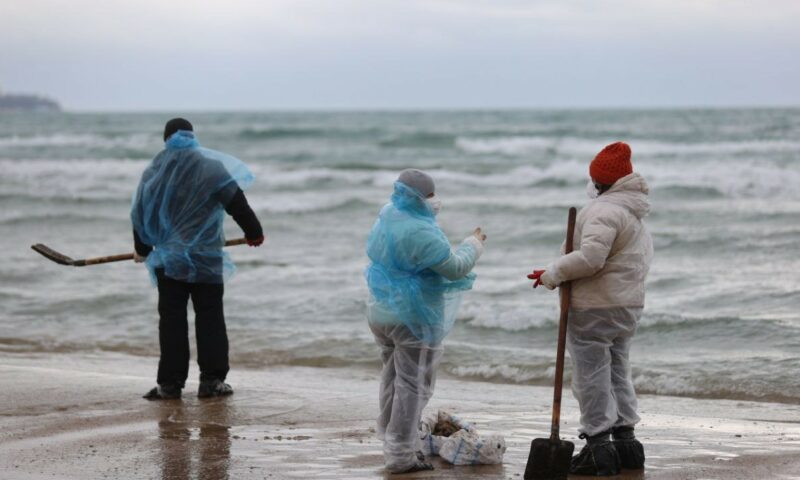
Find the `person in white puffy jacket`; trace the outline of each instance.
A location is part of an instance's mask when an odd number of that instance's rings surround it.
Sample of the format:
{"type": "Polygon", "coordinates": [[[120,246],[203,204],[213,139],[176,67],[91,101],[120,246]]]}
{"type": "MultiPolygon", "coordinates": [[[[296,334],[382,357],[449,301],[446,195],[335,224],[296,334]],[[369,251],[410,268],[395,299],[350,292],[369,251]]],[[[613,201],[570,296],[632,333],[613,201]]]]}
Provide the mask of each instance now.
{"type": "Polygon", "coordinates": [[[643,310],[645,295],[645,280],[653,255],[652,238],[643,220],[649,213],[648,186],[641,174],[633,172],[630,147],[621,141],[604,148],[591,163],[588,190],[591,201],[577,215],[574,237],[575,251],[557,259],[543,270],[536,270],[528,277],[535,280],[534,288],[541,283],[552,290],[563,282],[573,281],[568,324],[567,346],[572,362],[572,388],[581,409],[581,438],[586,439],[586,445],[572,461],[571,473],[602,476],[617,474],[621,468],[640,469],[644,467],[644,450],[634,435],[634,426],[640,419],[637,413],[637,401],[631,377],[629,349],[643,310]]]}

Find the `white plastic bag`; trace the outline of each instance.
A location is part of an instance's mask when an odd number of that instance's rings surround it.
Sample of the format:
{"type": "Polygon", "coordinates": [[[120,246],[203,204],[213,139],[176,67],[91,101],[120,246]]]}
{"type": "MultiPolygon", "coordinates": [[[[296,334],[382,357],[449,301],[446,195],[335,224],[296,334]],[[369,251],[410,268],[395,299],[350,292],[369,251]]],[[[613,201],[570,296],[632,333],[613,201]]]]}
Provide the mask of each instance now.
{"type": "Polygon", "coordinates": [[[427,416],[420,423],[421,450],[426,456],[439,455],[445,460],[455,465],[498,464],[502,463],[503,455],[506,449],[504,438],[498,435],[481,437],[473,425],[456,416],[444,411],[439,411],[436,415],[427,416]]]}
{"type": "Polygon", "coordinates": [[[460,430],[444,440],[439,450],[439,455],[445,460],[455,465],[499,464],[502,463],[504,453],[506,449],[504,438],[498,435],[493,435],[485,437],[481,437],[475,432],[469,432],[465,430],[460,430]]]}
{"type": "Polygon", "coordinates": [[[422,444],[421,450],[426,456],[431,455],[439,455],[439,451],[442,444],[447,437],[458,430],[474,431],[474,426],[456,416],[444,411],[440,411],[435,415],[429,415],[422,419],[420,423],[420,437],[422,444]],[[442,430],[450,430],[453,432],[443,434],[442,430]]]}
{"type": "Polygon", "coordinates": [[[421,436],[421,450],[425,456],[438,455],[442,444],[446,437],[434,435],[432,433],[433,424],[435,424],[435,418],[432,417],[430,420],[434,420],[430,424],[424,419],[421,423],[420,438],[421,436]]]}

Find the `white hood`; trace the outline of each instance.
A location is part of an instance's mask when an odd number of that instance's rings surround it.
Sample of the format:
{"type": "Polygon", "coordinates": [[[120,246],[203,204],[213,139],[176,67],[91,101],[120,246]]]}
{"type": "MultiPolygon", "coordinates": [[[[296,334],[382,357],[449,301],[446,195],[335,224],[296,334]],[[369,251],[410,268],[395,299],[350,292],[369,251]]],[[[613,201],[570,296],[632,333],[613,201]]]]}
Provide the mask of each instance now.
{"type": "Polygon", "coordinates": [[[648,198],[649,190],[649,186],[643,177],[638,173],[634,172],[618,180],[609,190],[598,197],[595,201],[612,203],[626,208],[635,216],[639,219],[646,217],[650,211],[650,203],[648,198]]]}

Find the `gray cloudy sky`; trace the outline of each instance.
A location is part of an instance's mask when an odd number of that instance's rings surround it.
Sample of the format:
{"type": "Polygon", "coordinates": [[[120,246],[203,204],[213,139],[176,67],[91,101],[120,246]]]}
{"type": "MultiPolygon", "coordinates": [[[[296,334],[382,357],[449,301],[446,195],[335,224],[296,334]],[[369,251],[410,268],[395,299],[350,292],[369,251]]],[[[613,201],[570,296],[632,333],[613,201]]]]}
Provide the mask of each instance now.
{"type": "Polygon", "coordinates": [[[0,5],[0,85],[6,91],[38,92],[54,96],[70,109],[226,109],[415,108],[800,105],[800,0],[319,0],[134,0],[1,0],[0,5]]]}

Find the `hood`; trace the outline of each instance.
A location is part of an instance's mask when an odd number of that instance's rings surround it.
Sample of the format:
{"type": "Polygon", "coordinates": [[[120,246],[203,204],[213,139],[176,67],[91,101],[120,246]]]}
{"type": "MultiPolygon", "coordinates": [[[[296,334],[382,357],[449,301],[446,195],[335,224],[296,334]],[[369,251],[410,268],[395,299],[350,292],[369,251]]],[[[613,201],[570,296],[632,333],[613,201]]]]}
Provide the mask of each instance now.
{"type": "Polygon", "coordinates": [[[612,203],[626,208],[638,218],[641,219],[648,215],[650,211],[650,203],[648,198],[649,186],[643,177],[638,173],[634,172],[618,180],[609,190],[598,197],[595,201],[612,203]]]}
{"type": "Polygon", "coordinates": [[[426,201],[424,196],[417,190],[400,181],[394,182],[394,192],[391,198],[391,202],[397,209],[430,222],[435,223],[435,214],[426,201]]]}
{"type": "Polygon", "coordinates": [[[179,130],[170,136],[165,143],[165,148],[170,150],[199,147],[199,143],[196,138],[194,132],[185,130],[179,130]]]}

